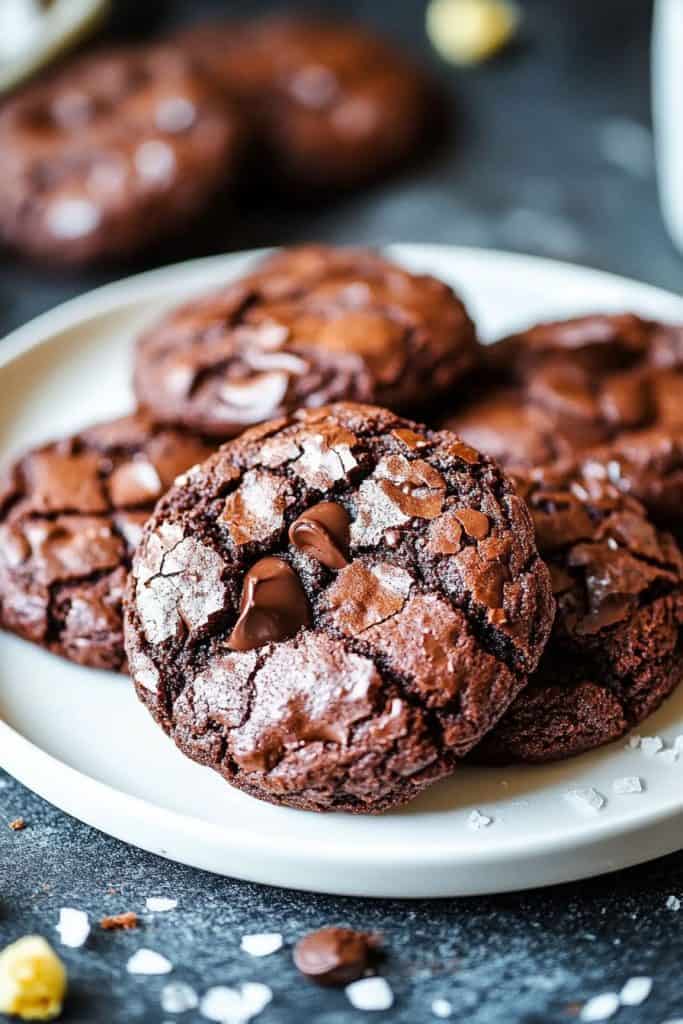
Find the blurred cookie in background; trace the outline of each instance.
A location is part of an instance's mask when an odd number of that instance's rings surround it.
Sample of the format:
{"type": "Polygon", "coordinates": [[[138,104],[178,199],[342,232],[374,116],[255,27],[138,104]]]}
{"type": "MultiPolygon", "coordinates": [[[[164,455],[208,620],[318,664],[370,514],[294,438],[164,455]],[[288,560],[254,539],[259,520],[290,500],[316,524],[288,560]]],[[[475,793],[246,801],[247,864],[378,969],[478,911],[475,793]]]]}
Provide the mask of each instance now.
{"type": "Polygon", "coordinates": [[[215,85],[179,50],[166,46],[113,49],[78,59],[50,77],[26,88],[4,106],[0,115],[0,237],[17,249],[48,262],[77,264],[124,256],[175,232],[203,210],[217,190],[232,180],[242,145],[242,132],[236,112],[227,104],[215,85]]]}
{"type": "Polygon", "coordinates": [[[427,125],[436,121],[438,105],[424,75],[400,51],[362,26],[299,16],[272,16],[260,20],[198,24],[180,33],[174,38],[220,81],[228,97],[237,99],[254,121],[259,143],[254,159],[268,177],[297,187],[322,189],[354,186],[391,169],[414,153],[425,136],[427,125]]]}
{"type": "Polygon", "coordinates": [[[137,400],[158,421],[185,426],[224,440],[249,426],[303,406],[314,407],[342,399],[378,403],[403,412],[426,408],[437,396],[446,392],[478,362],[480,352],[473,324],[462,302],[448,285],[430,276],[412,274],[373,251],[310,245],[281,250],[257,266],[255,271],[206,296],[190,301],[172,312],[140,338],[136,349],[134,383],[137,400]]]}

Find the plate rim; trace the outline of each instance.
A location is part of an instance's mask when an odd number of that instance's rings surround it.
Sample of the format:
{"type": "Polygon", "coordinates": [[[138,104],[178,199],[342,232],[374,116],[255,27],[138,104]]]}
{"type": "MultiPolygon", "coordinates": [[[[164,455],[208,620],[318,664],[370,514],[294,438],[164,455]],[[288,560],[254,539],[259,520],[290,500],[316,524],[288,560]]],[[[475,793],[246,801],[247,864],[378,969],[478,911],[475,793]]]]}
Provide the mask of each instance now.
{"type": "MultiPolygon", "coordinates": [[[[239,843],[229,827],[165,807],[96,778],[55,757],[0,719],[0,766],[52,804],[95,827],[126,842],[132,842],[93,816],[74,809],[80,790],[89,806],[96,802],[147,827],[156,822],[162,830],[193,832],[199,841],[263,855],[263,833],[253,826],[241,826],[239,843]]],[[[238,263],[259,259],[276,247],[271,247],[220,254],[176,263],[126,277],[88,291],[42,313],[6,336],[0,347],[0,372],[28,351],[55,342],[56,336],[95,318],[165,297],[170,283],[186,270],[189,275],[187,294],[192,293],[197,278],[197,291],[215,287],[215,282],[199,283],[202,270],[239,269],[238,263]]],[[[538,265],[579,278],[588,275],[606,286],[637,288],[653,302],[678,303],[683,318],[683,298],[657,286],[584,265],[503,250],[430,243],[392,243],[376,247],[400,260],[402,251],[427,258],[483,260],[523,269],[538,265]]],[[[611,843],[618,837],[623,840],[623,855],[597,871],[615,870],[648,860],[648,853],[627,852],[629,836],[679,820],[683,836],[683,800],[678,808],[672,804],[642,810],[629,821],[592,818],[574,823],[570,837],[558,834],[534,839],[533,856],[546,856],[611,843]]],[[[349,844],[343,848],[343,863],[346,868],[386,866],[388,855],[397,867],[427,870],[447,860],[454,873],[471,863],[473,851],[441,841],[418,850],[397,845],[389,836],[370,844],[349,844]]],[[[284,828],[278,857],[314,861],[323,853],[330,863],[330,839],[289,834],[284,828]]],[[[508,835],[477,851],[478,864],[491,868],[507,863],[512,856],[528,852],[523,835],[508,835]]],[[[657,856],[683,846],[680,838],[667,850],[658,849],[657,856]]],[[[154,845],[133,841],[137,845],[165,855],[154,845]]],[[[578,869],[573,878],[586,877],[594,872],[578,869]]],[[[477,888],[471,892],[510,891],[511,885],[500,890],[477,888]]],[[[330,891],[329,887],[306,886],[299,887],[330,891]]],[[[448,895],[464,892],[457,885],[448,895]]],[[[561,880],[570,880],[571,873],[563,872],[561,880]]],[[[351,893],[357,890],[340,888],[334,891],[351,893]]],[[[544,879],[539,886],[553,883],[544,879]]],[[[239,877],[251,877],[248,871],[239,877]]]]}

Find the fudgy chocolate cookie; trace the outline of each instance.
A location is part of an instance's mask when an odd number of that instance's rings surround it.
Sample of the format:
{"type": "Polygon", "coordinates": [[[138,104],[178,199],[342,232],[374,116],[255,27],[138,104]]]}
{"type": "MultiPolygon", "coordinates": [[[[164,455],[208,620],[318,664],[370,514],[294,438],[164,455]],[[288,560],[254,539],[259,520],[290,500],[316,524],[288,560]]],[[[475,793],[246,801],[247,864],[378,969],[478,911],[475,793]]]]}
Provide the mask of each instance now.
{"type": "Polygon", "coordinates": [[[251,273],[215,293],[195,300],[172,312],[139,340],[136,353],[135,390],[138,399],[159,421],[182,424],[212,436],[229,438],[248,426],[304,406],[317,406],[340,399],[375,402],[404,411],[426,404],[455,383],[477,360],[479,353],[474,328],[462,303],[447,285],[430,276],[410,274],[373,251],[316,246],[303,246],[275,253],[251,273]]]}
{"type": "Polygon", "coordinates": [[[126,601],[126,647],[138,695],[184,753],[219,772],[232,784],[261,799],[304,809],[378,812],[407,800],[447,773],[499,718],[536,665],[550,629],[553,608],[548,571],[537,555],[528,510],[496,466],[447,432],[433,432],[374,407],[342,403],[315,411],[305,410],[246,432],[174,486],[157,507],[136,553],[126,601]]]}
{"type": "Polygon", "coordinates": [[[538,546],[550,569],[557,608],[553,632],[531,681],[498,725],[473,752],[474,759],[488,762],[554,760],[584,752],[617,738],[654,711],[683,678],[683,557],[673,537],[654,528],[640,503],[625,496],[606,479],[579,474],[572,466],[535,471],[519,481],[518,492],[527,499],[534,521],[538,546]]]}
{"type": "Polygon", "coordinates": [[[212,450],[198,438],[170,429],[155,427],[143,415],[134,415],[95,427],[61,441],[29,451],[0,478],[0,626],[76,662],[98,668],[121,669],[125,666],[122,629],[122,598],[131,556],[154,504],[178,474],[209,455],[212,450]]]}
{"type": "Polygon", "coordinates": [[[180,51],[170,47],[140,48],[105,52],[77,60],[50,78],[26,89],[3,107],[0,117],[0,238],[29,254],[57,262],[75,263],[124,255],[175,230],[203,208],[219,186],[231,179],[242,139],[236,114],[229,108],[217,86],[180,51]]]}
{"type": "Polygon", "coordinates": [[[256,159],[269,175],[299,186],[332,187],[349,186],[373,177],[396,164],[414,152],[425,133],[425,126],[433,110],[424,76],[396,49],[366,30],[354,25],[291,17],[272,17],[251,22],[207,24],[183,32],[177,39],[222,84],[228,96],[237,99],[252,118],[260,145],[256,159]]]}
{"type": "Polygon", "coordinates": [[[485,353],[488,368],[479,393],[471,403],[448,418],[443,424],[508,467],[531,467],[574,456],[590,447],[614,440],[625,432],[661,426],[670,432],[683,429],[683,404],[679,401],[683,382],[683,328],[659,324],[630,314],[589,316],[538,325],[490,346],[485,353]]]}

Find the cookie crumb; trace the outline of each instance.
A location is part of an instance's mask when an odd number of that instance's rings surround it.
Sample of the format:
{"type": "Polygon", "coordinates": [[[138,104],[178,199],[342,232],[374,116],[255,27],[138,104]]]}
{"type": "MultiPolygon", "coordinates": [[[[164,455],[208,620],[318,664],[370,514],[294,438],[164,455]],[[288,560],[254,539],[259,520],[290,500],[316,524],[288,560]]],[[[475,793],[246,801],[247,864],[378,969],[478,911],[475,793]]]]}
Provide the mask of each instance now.
{"type": "Polygon", "coordinates": [[[23,817],[19,817],[9,822],[9,828],[15,832],[22,831],[26,828],[27,823],[23,817]]]}
{"type": "Polygon", "coordinates": [[[613,780],[613,789],[616,795],[620,795],[633,794],[642,792],[644,788],[640,777],[625,777],[613,780]]]}
{"type": "Polygon", "coordinates": [[[133,912],[124,912],[117,915],[104,916],[99,923],[101,928],[105,930],[129,930],[138,927],[139,922],[137,914],[133,912]]]}
{"type": "Polygon", "coordinates": [[[281,933],[258,933],[243,936],[241,942],[241,949],[250,955],[256,957],[261,957],[270,955],[281,949],[283,945],[283,939],[281,933]]]}
{"type": "Polygon", "coordinates": [[[16,1016],[24,1020],[53,1020],[61,1014],[67,983],[66,971],[60,959],[44,938],[36,935],[26,936],[7,946],[0,954],[0,1013],[16,1016]]]}
{"type": "Polygon", "coordinates": [[[349,1001],[354,1008],[367,1011],[379,1011],[389,1009],[393,1004],[393,993],[386,980],[380,977],[369,977],[352,983],[345,988],[349,1001]]]}

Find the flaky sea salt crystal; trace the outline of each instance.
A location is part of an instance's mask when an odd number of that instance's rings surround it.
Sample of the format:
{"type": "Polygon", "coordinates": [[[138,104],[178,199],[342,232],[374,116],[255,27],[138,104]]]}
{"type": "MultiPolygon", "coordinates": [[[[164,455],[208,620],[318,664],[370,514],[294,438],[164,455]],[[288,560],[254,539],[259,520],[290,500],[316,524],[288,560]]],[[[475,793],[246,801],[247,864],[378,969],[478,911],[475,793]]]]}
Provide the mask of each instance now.
{"type": "Polygon", "coordinates": [[[149,897],[146,901],[146,909],[151,912],[159,912],[157,913],[167,912],[176,909],[179,902],[175,899],[164,897],[149,897]]]}
{"type": "Polygon", "coordinates": [[[619,996],[615,993],[609,992],[594,997],[586,1002],[581,1011],[580,1016],[580,1020],[586,1022],[597,1022],[608,1020],[618,1011],[620,1004],[619,996]]]}
{"type": "Polygon", "coordinates": [[[443,998],[437,998],[432,1001],[431,1007],[431,1011],[434,1016],[441,1019],[446,1019],[451,1016],[453,1009],[452,1003],[443,998]]]}
{"type": "Polygon", "coordinates": [[[393,993],[386,980],[380,977],[370,977],[359,980],[348,985],[345,990],[350,1003],[357,1009],[368,1011],[379,1011],[389,1009],[393,1004],[393,993]]]}
{"type": "Polygon", "coordinates": [[[468,826],[474,830],[480,830],[491,825],[493,821],[491,817],[481,813],[478,809],[471,812],[468,818],[468,826]]]}
{"type": "Polygon", "coordinates": [[[669,765],[675,764],[678,761],[679,753],[675,748],[669,748],[668,749],[662,750],[657,754],[657,761],[669,765]]]}
{"type": "Polygon", "coordinates": [[[140,975],[161,975],[169,973],[173,970],[173,966],[164,956],[150,949],[141,948],[128,960],[126,969],[128,973],[140,975]]]}
{"type": "Polygon", "coordinates": [[[606,803],[606,798],[593,787],[587,787],[570,790],[565,794],[566,799],[577,807],[582,810],[589,810],[597,813],[603,808],[606,803]]]}
{"type": "Polygon", "coordinates": [[[675,911],[679,911],[682,905],[681,901],[678,897],[673,894],[668,896],[666,902],[666,906],[668,910],[675,911]]]}
{"type": "Polygon", "coordinates": [[[673,742],[673,749],[676,750],[679,754],[683,754],[683,734],[676,736],[673,742]]]}
{"type": "Polygon", "coordinates": [[[256,957],[261,957],[270,955],[282,948],[283,940],[281,933],[258,933],[243,936],[241,942],[241,949],[250,955],[256,957]]]}
{"type": "Polygon", "coordinates": [[[59,920],[56,929],[59,933],[62,944],[72,948],[77,948],[83,946],[87,939],[90,932],[90,927],[86,913],[73,908],[66,907],[60,909],[59,920]]]}
{"type": "Polygon", "coordinates": [[[642,780],[638,777],[625,777],[613,780],[613,789],[616,795],[620,795],[640,793],[643,791],[643,787],[642,780]]]}
{"type": "Polygon", "coordinates": [[[165,1013],[183,1013],[198,1007],[199,1001],[196,991],[188,984],[184,982],[173,982],[168,984],[162,989],[161,996],[161,1007],[165,1013]]]}
{"type": "Polygon", "coordinates": [[[626,745],[627,749],[639,749],[641,742],[641,738],[640,734],[632,734],[629,738],[626,745]]]}
{"type": "Polygon", "coordinates": [[[640,1005],[648,998],[651,993],[653,985],[653,980],[649,977],[633,977],[626,982],[621,991],[619,997],[622,1005],[631,1006],[636,1006],[640,1005]]]}
{"type": "Polygon", "coordinates": [[[645,756],[652,757],[660,751],[662,750],[664,745],[662,739],[658,736],[654,736],[650,737],[644,737],[641,739],[640,748],[645,755],[645,756]]]}
{"type": "Polygon", "coordinates": [[[269,986],[262,983],[254,982],[244,982],[239,988],[243,1006],[250,1018],[260,1014],[272,1000],[273,996],[272,991],[269,986]]]}
{"type": "Polygon", "coordinates": [[[237,1022],[241,1023],[249,1020],[249,1016],[245,1013],[241,995],[237,990],[226,986],[216,986],[209,989],[202,998],[199,1007],[200,1014],[209,1020],[221,1024],[237,1022]]]}

